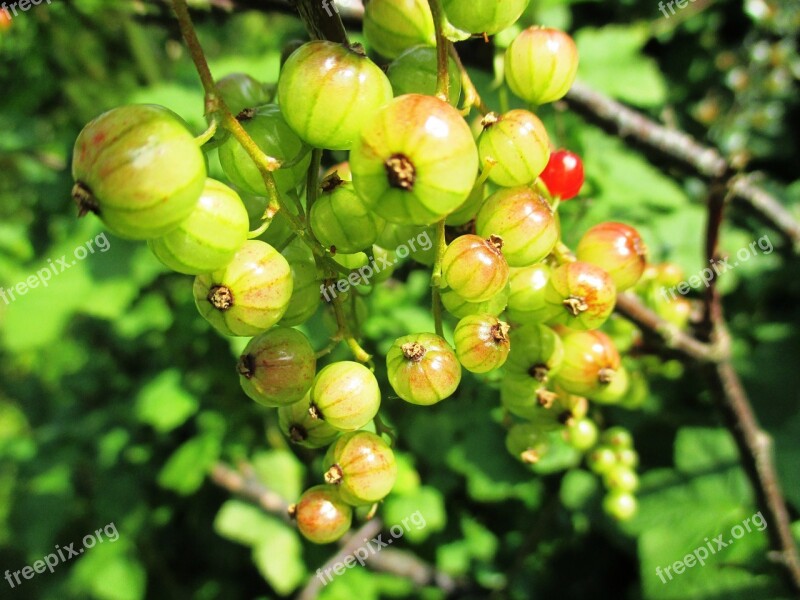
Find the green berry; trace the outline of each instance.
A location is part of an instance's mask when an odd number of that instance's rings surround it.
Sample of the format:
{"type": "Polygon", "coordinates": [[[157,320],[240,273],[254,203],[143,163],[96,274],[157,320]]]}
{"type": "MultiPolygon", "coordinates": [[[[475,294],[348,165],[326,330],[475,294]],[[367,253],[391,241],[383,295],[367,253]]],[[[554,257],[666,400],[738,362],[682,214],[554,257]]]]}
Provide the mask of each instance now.
{"type": "Polygon", "coordinates": [[[512,92],[519,97],[531,104],[540,105],[558,100],[565,96],[574,81],[578,67],[578,52],[574,42],[569,35],[556,29],[540,27],[530,27],[522,31],[512,42],[505,53],[505,78],[512,92]]]}
{"type": "Polygon", "coordinates": [[[332,427],[325,421],[312,417],[309,411],[311,401],[308,393],[300,400],[287,406],[283,406],[278,409],[279,426],[281,430],[292,443],[309,448],[320,448],[326,446],[332,442],[340,435],[340,431],[332,427]]]}
{"type": "Polygon", "coordinates": [[[367,505],[380,501],[391,492],[397,477],[397,469],[394,454],[388,444],[378,435],[365,431],[357,431],[341,435],[334,443],[329,453],[330,457],[324,464],[326,482],[338,486],[341,498],[349,504],[356,506],[367,505]]]}
{"type": "MultiPolygon", "coordinates": [[[[436,94],[438,69],[437,52],[434,47],[422,46],[407,49],[388,66],[387,75],[392,86],[395,96],[413,93],[432,96],[436,94]]],[[[452,58],[448,58],[448,64],[450,85],[448,95],[449,103],[457,107],[461,92],[461,77],[458,67],[452,58]]]]}
{"type": "Polygon", "coordinates": [[[606,513],[617,521],[626,521],[631,519],[636,513],[638,508],[638,504],[635,496],[629,493],[616,491],[608,493],[603,501],[603,508],[606,513]]]}
{"type": "Polygon", "coordinates": [[[433,47],[436,43],[434,23],[427,0],[370,0],[365,3],[363,31],[369,45],[386,58],[395,58],[411,47],[421,44],[433,47]]]}
{"type": "Polygon", "coordinates": [[[220,333],[231,336],[252,336],[267,330],[278,322],[287,310],[293,287],[289,263],[271,246],[263,242],[251,240],[245,243],[225,268],[208,274],[198,275],[195,279],[193,292],[196,304],[201,315],[220,333]]]}
{"type": "Polygon", "coordinates": [[[537,116],[527,110],[515,109],[501,115],[490,113],[484,117],[482,122],[484,129],[479,138],[478,145],[481,164],[493,163],[488,172],[488,178],[499,186],[510,187],[531,184],[541,174],[548,162],[550,154],[550,142],[546,129],[537,116]]]}
{"type": "Polygon", "coordinates": [[[453,394],[459,385],[461,378],[461,367],[455,353],[445,340],[435,334],[421,333],[402,337],[396,340],[387,353],[386,358],[389,382],[395,392],[402,399],[413,404],[428,405],[437,403],[453,394]]]}
{"type": "Polygon", "coordinates": [[[335,150],[349,150],[356,140],[363,124],[382,106],[392,99],[392,89],[387,77],[380,68],[367,57],[360,45],[349,46],[326,41],[317,40],[308,42],[292,53],[283,66],[278,83],[278,97],[287,122],[300,138],[311,146],[335,150]]]}
{"type": "Polygon", "coordinates": [[[96,213],[111,232],[121,237],[140,240],[163,236],[180,225],[194,210],[206,183],[206,162],[193,136],[175,113],[157,105],[129,105],[113,109],[97,117],[83,128],[75,142],[71,174],[76,182],[71,193],[82,216],[89,212],[96,213]]]}
{"type": "Polygon", "coordinates": [[[235,191],[220,182],[209,178],[193,212],[173,230],[164,236],[148,240],[148,245],[155,256],[166,266],[176,272],[193,275],[215,271],[226,266],[247,239],[249,224],[248,214],[240,197],[235,191]]]}
{"type": "Polygon", "coordinates": [[[505,444],[507,449],[510,454],[522,462],[528,464],[535,464],[545,455],[549,447],[549,443],[545,432],[535,425],[530,423],[516,424],[511,428],[506,436],[505,444]]]}
{"type": "Polygon", "coordinates": [[[488,239],[483,239],[475,235],[467,234],[457,238],[449,244],[442,258],[442,275],[444,283],[462,298],[470,302],[481,302],[489,300],[498,294],[507,286],[509,268],[502,252],[503,243],[501,238],[493,236],[488,239]]]}
{"type": "Polygon", "coordinates": [[[285,406],[296,402],[303,398],[311,387],[316,369],[316,358],[315,353],[307,337],[298,330],[284,327],[277,327],[255,337],[249,342],[240,358],[237,368],[243,390],[250,398],[263,405],[271,407],[285,406]]]}
{"type": "Polygon", "coordinates": [[[343,181],[338,176],[326,179],[323,183],[323,192],[312,206],[310,217],[312,230],[322,245],[337,253],[355,253],[370,247],[376,240],[385,223],[368,209],[351,184],[343,181]]]}
{"type": "Polygon", "coordinates": [[[485,373],[500,367],[504,364],[509,354],[510,342],[508,335],[508,325],[490,314],[480,314],[468,316],[460,320],[454,332],[455,352],[462,366],[469,371],[476,373],[485,373]]]}
{"type": "Polygon", "coordinates": [[[350,361],[343,361],[328,365],[317,374],[311,389],[311,400],[310,413],[312,417],[323,420],[333,427],[343,431],[351,431],[359,429],[371,421],[377,413],[380,406],[381,396],[378,383],[373,373],[363,365],[350,361]]]}

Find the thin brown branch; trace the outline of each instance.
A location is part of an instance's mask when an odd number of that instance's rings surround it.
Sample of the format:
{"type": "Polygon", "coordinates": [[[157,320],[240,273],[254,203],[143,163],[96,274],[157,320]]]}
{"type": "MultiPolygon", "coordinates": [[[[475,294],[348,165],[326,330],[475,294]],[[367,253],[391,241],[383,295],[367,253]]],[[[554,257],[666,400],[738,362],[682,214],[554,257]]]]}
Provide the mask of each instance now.
{"type": "Polygon", "coordinates": [[[701,143],[685,132],[667,127],[579,82],[575,82],[565,99],[572,109],[604,127],[622,138],[630,138],[642,145],[674,159],[706,178],[714,180],[726,179],[735,199],[744,204],[764,221],[791,241],[796,251],[800,250],[800,224],[776,198],[754,183],[752,175],[740,177],[734,176],[734,169],[717,149],[701,143]]]}
{"type": "Polygon", "coordinates": [[[278,494],[266,487],[255,475],[251,469],[245,469],[246,475],[219,461],[212,469],[210,476],[212,481],[218,486],[257,505],[267,512],[277,515],[287,521],[289,520],[288,511],[288,503],[278,494]]]}

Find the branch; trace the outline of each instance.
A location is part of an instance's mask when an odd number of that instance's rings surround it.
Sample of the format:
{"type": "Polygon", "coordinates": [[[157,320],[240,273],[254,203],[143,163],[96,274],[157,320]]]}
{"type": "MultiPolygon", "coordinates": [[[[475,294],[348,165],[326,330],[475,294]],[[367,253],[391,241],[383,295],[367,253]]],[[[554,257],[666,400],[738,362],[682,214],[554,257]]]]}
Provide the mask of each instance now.
{"type": "Polygon", "coordinates": [[[733,177],[734,169],[716,148],[702,144],[685,132],[668,128],[640,113],[592,89],[580,82],[575,82],[565,99],[572,109],[622,138],[631,138],[642,145],[679,161],[707,179],[718,179],[725,178],[735,198],[746,205],[772,227],[781,233],[793,244],[795,251],[800,251],[800,224],[776,198],[753,182],[753,176],[733,177]]]}
{"type": "MultiPolygon", "coordinates": [[[[210,476],[213,483],[229,492],[253,503],[266,512],[278,516],[287,522],[291,521],[288,514],[288,502],[258,479],[251,465],[243,463],[238,471],[219,461],[213,467],[210,476]]],[[[450,592],[456,589],[458,584],[449,576],[438,571],[409,552],[387,548],[370,556],[367,564],[375,570],[392,574],[410,579],[419,586],[435,584],[446,592],[450,592]]],[[[384,526],[382,520],[376,517],[342,538],[339,542],[341,549],[335,554],[321,567],[322,571],[340,562],[365,543],[364,538],[370,540],[380,534],[384,526]]],[[[297,600],[312,600],[317,597],[323,583],[318,577],[312,577],[299,595],[297,600]]]]}

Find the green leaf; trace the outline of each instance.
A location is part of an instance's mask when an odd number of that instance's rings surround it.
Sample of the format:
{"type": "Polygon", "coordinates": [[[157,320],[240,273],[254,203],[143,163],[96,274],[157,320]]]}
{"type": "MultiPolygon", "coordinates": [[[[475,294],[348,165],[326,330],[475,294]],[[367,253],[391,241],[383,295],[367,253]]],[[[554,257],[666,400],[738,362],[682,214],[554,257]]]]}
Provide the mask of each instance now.
{"type": "Polygon", "coordinates": [[[306,570],[302,555],[302,545],[296,531],[277,519],[270,517],[265,522],[266,530],[258,543],[253,549],[253,560],[262,575],[279,594],[287,595],[297,588],[306,577],[306,570]]]}
{"type": "Polygon", "coordinates": [[[403,530],[403,537],[413,543],[421,542],[434,533],[443,530],[447,521],[447,515],[442,494],[437,489],[423,485],[413,493],[402,495],[391,494],[385,501],[383,509],[384,520],[386,524],[385,530],[389,531],[396,526],[403,530]]]}
{"type": "Polygon", "coordinates": [[[738,465],[738,452],[734,441],[729,432],[723,429],[715,429],[684,427],[678,433],[675,443],[675,464],[678,470],[688,474],[708,472],[721,466],[731,466],[738,465]]]}
{"type": "Polygon", "coordinates": [[[145,598],[147,579],[147,574],[143,565],[133,554],[133,549],[131,544],[119,539],[112,543],[99,544],[83,553],[72,569],[70,585],[82,592],[78,597],[91,597],[100,600],[140,600],[145,598]]]}
{"type": "Polygon", "coordinates": [[[221,438],[214,432],[208,432],[191,439],[178,448],[170,457],[159,473],[158,478],[159,485],[182,495],[191,494],[201,486],[208,471],[221,454],[221,438]]]}
{"type": "Polygon", "coordinates": [[[142,388],[137,396],[134,410],[139,420],[150,425],[158,432],[165,433],[183,424],[186,420],[197,412],[199,404],[197,399],[183,388],[181,384],[182,375],[178,369],[171,369],[164,372],[149,382],[142,388]]]}
{"type": "Polygon", "coordinates": [[[221,536],[241,544],[249,546],[256,546],[266,537],[270,530],[269,522],[271,518],[262,510],[251,504],[236,500],[227,500],[218,512],[213,525],[215,532],[221,536]]]}
{"type": "Polygon", "coordinates": [[[663,105],[666,99],[667,86],[657,64],[653,59],[643,55],[642,50],[649,37],[649,28],[646,22],[634,25],[610,25],[600,28],[584,27],[574,36],[580,55],[578,77],[590,85],[620,100],[642,107],[653,107],[663,105]]]}
{"type": "Polygon", "coordinates": [[[304,464],[300,462],[294,454],[286,450],[271,450],[258,453],[253,456],[252,461],[255,471],[259,478],[263,482],[289,502],[294,502],[303,493],[305,473],[306,469],[304,464]]]}

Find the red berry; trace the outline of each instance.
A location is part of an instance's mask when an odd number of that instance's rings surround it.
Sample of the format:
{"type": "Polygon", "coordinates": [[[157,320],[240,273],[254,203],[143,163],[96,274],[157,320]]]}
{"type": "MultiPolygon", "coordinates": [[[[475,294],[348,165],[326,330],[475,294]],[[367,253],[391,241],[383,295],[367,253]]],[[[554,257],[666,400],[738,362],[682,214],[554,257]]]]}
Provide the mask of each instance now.
{"type": "Polygon", "coordinates": [[[550,253],[558,240],[559,229],[550,206],[542,196],[527,186],[502,189],[488,197],[476,217],[476,234],[486,239],[493,235],[503,239],[503,254],[510,267],[528,266],[540,261],[550,253]]]}
{"type": "Polygon", "coordinates": [[[466,317],[460,320],[454,332],[455,351],[462,366],[469,371],[476,373],[484,373],[500,367],[504,364],[509,354],[510,342],[508,335],[508,325],[490,314],[480,314],[466,317]]]}
{"type": "Polygon", "coordinates": [[[578,155],[566,150],[559,150],[552,153],[546,166],[539,176],[552,196],[564,201],[571,199],[579,193],[584,183],[584,174],[583,163],[578,155]]]}
{"type": "Polygon", "coordinates": [[[325,460],[325,482],[338,486],[342,500],[355,506],[368,505],[380,501],[392,491],[397,475],[397,468],[393,451],[381,437],[368,431],[357,431],[341,435],[332,446],[325,460]]]}
{"type": "Polygon", "coordinates": [[[297,504],[290,507],[290,513],[296,521],[298,529],[303,536],[310,541],[317,544],[324,544],[333,542],[339,539],[350,529],[352,521],[352,508],[342,500],[338,491],[335,487],[328,485],[319,485],[308,489],[303,494],[297,504]]]}
{"type": "Polygon", "coordinates": [[[243,390],[251,398],[262,405],[273,407],[289,405],[302,399],[311,387],[316,369],[316,360],[315,353],[307,337],[298,330],[284,327],[277,327],[255,337],[249,342],[240,358],[237,368],[243,390]]]}
{"type": "Polygon", "coordinates": [[[639,233],[633,228],[625,224],[613,222],[606,222],[595,226],[585,233],[578,245],[576,253],[579,260],[594,264],[605,270],[612,278],[618,291],[624,291],[634,286],[640,279],[646,266],[646,247],[639,233]]]}
{"type": "Polygon", "coordinates": [[[468,302],[482,302],[490,299],[502,291],[507,284],[509,267],[501,251],[503,244],[502,239],[496,236],[485,239],[470,234],[457,237],[447,248],[442,258],[442,274],[445,284],[468,302]]]}
{"type": "Polygon", "coordinates": [[[413,404],[428,405],[437,403],[453,394],[460,383],[461,375],[461,367],[453,350],[444,339],[434,334],[422,333],[402,337],[396,340],[387,353],[386,358],[389,382],[395,392],[402,399],[413,404]]]}
{"type": "Polygon", "coordinates": [[[564,264],[552,271],[545,293],[546,302],[554,308],[561,307],[547,322],[554,325],[559,324],[575,329],[586,330],[598,328],[606,321],[613,310],[616,302],[616,288],[610,276],[601,268],[585,262],[578,261],[564,264]]]}

